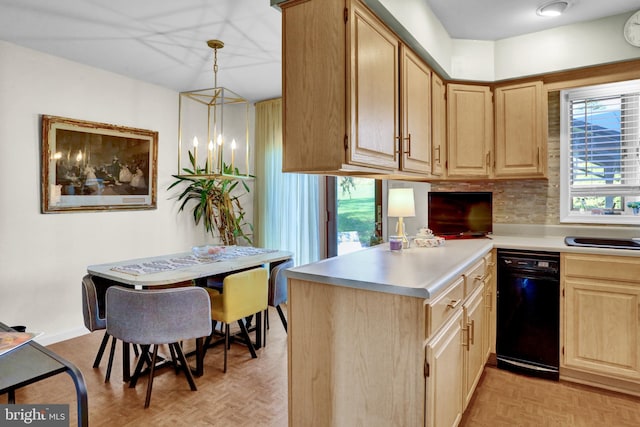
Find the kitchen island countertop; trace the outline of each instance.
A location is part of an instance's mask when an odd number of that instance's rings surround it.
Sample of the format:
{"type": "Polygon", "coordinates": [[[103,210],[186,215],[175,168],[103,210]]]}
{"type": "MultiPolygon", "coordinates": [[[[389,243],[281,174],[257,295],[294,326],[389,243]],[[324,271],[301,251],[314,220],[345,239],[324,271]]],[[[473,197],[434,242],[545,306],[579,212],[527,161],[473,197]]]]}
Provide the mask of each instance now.
{"type": "Polygon", "coordinates": [[[388,243],[381,245],[287,270],[287,277],[296,279],[402,295],[420,297],[427,299],[437,296],[444,287],[490,250],[494,248],[562,252],[640,257],[640,251],[634,250],[579,247],[565,245],[564,236],[494,235],[489,238],[452,240],[447,240],[444,246],[432,248],[413,247],[397,252],[390,251],[388,243]]]}

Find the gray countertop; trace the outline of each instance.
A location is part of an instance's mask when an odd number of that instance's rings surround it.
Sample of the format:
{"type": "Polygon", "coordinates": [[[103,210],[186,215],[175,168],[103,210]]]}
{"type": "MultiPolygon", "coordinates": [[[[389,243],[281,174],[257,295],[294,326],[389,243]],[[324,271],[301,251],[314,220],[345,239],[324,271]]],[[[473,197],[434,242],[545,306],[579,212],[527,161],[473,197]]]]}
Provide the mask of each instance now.
{"type": "Polygon", "coordinates": [[[596,254],[640,257],[640,251],[636,250],[594,248],[566,246],[564,242],[564,236],[540,236],[524,235],[520,236],[494,235],[489,238],[453,240],[447,240],[444,246],[432,248],[413,247],[399,252],[391,252],[387,243],[382,245],[286,270],[286,276],[291,278],[328,284],[423,298],[433,298],[452,280],[461,274],[488,251],[494,248],[596,254]]]}

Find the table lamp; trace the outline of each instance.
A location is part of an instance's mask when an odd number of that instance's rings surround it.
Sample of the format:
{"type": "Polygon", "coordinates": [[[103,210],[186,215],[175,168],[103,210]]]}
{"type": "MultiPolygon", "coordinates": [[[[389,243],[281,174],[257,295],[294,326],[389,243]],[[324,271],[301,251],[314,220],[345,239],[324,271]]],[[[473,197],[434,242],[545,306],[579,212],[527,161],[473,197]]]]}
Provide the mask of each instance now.
{"type": "Polygon", "coordinates": [[[406,217],[414,217],[415,213],[414,192],[413,188],[391,188],[388,193],[388,217],[398,217],[398,220],[396,230],[397,235],[402,237],[403,247],[408,247],[408,240],[404,229],[403,218],[406,217]]]}

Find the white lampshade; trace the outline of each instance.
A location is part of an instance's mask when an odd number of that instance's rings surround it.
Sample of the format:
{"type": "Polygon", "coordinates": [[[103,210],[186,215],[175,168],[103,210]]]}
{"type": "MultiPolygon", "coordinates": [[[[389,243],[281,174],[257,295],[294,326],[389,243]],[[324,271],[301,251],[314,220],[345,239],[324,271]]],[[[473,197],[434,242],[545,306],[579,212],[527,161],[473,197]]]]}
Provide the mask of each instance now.
{"type": "Polygon", "coordinates": [[[388,193],[388,217],[414,217],[415,213],[414,192],[413,188],[391,188],[388,193]]]}

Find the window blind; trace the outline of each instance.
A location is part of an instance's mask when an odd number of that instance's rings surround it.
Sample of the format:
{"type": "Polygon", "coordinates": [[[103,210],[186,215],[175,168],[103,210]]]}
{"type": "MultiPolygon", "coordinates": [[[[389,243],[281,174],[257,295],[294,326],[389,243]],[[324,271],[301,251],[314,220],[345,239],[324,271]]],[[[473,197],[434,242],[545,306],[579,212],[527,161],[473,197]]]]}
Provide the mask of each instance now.
{"type": "Polygon", "coordinates": [[[640,80],[621,84],[603,85],[595,89],[586,88],[568,92],[568,112],[569,136],[570,188],[571,196],[575,197],[591,195],[609,196],[640,195],[640,80]]]}

